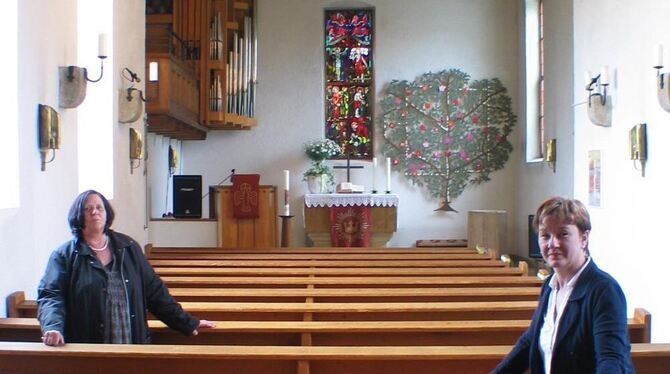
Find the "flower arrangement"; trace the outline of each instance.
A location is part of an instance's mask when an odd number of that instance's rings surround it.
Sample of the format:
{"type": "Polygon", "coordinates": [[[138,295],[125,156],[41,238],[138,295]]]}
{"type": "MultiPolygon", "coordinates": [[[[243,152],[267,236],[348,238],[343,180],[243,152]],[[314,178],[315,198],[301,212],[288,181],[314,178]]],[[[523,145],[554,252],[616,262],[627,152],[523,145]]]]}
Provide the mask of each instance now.
{"type": "Polygon", "coordinates": [[[308,182],[315,179],[320,180],[321,187],[317,191],[311,191],[314,193],[330,192],[334,183],[334,177],[332,168],[328,165],[323,163],[323,161],[340,153],[341,149],[337,143],[329,139],[322,139],[308,142],[303,146],[306,154],[312,161],[312,166],[303,173],[303,180],[308,182]]]}
{"type": "Polygon", "coordinates": [[[310,159],[315,162],[320,162],[324,160],[334,156],[340,153],[341,149],[337,143],[330,139],[322,139],[318,140],[315,140],[308,142],[304,145],[305,152],[310,159]]]}

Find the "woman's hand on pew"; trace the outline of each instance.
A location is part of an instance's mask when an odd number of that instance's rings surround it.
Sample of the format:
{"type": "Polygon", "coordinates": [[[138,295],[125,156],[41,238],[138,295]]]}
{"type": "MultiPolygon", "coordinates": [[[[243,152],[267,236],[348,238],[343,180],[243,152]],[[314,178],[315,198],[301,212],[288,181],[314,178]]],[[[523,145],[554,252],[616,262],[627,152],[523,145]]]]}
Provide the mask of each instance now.
{"type": "Polygon", "coordinates": [[[198,335],[198,329],[203,328],[211,328],[216,327],[215,323],[211,322],[213,321],[204,320],[200,320],[199,323],[198,327],[192,332],[193,337],[194,336],[198,335]]]}
{"type": "Polygon", "coordinates": [[[43,341],[45,345],[54,346],[61,346],[65,344],[64,338],[60,332],[56,330],[49,330],[44,333],[44,336],[42,336],[42,341],[43,341]]]}

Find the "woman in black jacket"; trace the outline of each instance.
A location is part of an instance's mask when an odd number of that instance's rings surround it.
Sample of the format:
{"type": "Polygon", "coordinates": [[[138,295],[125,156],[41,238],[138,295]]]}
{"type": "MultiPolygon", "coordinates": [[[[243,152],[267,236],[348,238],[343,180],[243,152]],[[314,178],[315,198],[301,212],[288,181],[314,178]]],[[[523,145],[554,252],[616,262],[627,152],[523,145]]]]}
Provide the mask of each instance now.
{"type": "Polygon", "coordinates": [[[74,238],[60,246],[52,254],[38,289],[38,315],[45,344],[55,346],[63,345],[67,342],[90,343],[151,343],[147,322],[147,310],[170,327],[186,335],[196,335],[200,327],[215,327],[212,322],[195,318],[183,310],[171,296],[163,283],[146,259],[138,243],[126,235],[112,231],[110,227],[114,218],[114,212],[108,200],[97,191],[89,190],[80,194],[73,203],[68,214],[68,219],[74,238]]]}

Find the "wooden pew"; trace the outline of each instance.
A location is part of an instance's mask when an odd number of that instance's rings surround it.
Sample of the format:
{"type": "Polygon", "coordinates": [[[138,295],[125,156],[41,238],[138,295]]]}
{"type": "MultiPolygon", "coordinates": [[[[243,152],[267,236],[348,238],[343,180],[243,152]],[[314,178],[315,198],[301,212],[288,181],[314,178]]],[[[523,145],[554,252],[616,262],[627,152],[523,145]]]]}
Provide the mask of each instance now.
{"type": "Polygon", "coordinates": [[[397,277],[408,276],[435,276],[439,277],[462,276],[521,276],[525,274],[520,268],[493,267],[471,268],[452,268],[448,267],[442,268],[437,267],[431,268],[406,268],[402,267],[392,268],[275,268],[255,267],[251,268],[239,267],[224,268],[220,267],[156,267],[155,272],[161,276],[198,276],[202,277],[215,276],[254,276],[259,278],[266,276],[354,276],[358,277],[379,276],[393,276],[397,277]]]}
{"type": "Polygon", "coordinates": [[[386,253],[374,253],[370,254],[362,253],[335,253],[331,254],[325,253],[297,253],[287,252],[265,253],[242,253],[195,253],[153,254],[148,259],[176,259],[193,260],[197,259],[204,260],[241,260],[245,259],[250,260],[286,260],[290,261],[299,260],[337,260],[360,261],[391,260],[490,260],[497,258],[488,254],[466,253],[418,253],[414,254],[390,252],[386,253]]]}
{"type": "Polygon", "coordinates": [[[154,268],[161,267],[220,267],[224,268],[231,267],[245,267],[282,268],[286,267],[297,268],[309,267],[320,268],[341,268],[345,267],[354,268],[418,268],[447,267],[452,268],[489,267],[494,268],[507,266],[502,261],[485,259],[483,260],[433,260],[429,261],[421,260],[370,260],[362,261],[340,260],[294,260],[290,261],[282,260],[200,260],[178,259],[159,260],[153,259],[149,261],[154,268]]]}
{"type": "Polygon", "coordinates": [[[230,288],[244,287],[263,288],[359,288],[363,287],[374,288],[458,287],[524,287],[541,286],[543,282],[536,277],[524,276],[464,276],[444,277],[434,276],[412,277],[408,276],[404,277],[387,276],[383,277],[348,277],[344,276],[334,277],[321,276],[317,277],[312,276],[256,277],[226,277],[176,276],[161,276],[164,283],[171,288],[179,287],[230,288]]]}
{"type": "MultiPolygon", "coordinates": [[[[153,343],[158,344],[256,345],[301,345],[305,336],[309,337],[309,342],[315,346],[356,346],[423,345],[513,345],[529,324],[529,320],[430,321],[237,321],[216,321],[216,327],[211,329],[202,329],[197,337],[186,337],[166,327],[162,322],[150,319],[149,323],[153,343]]],[[[37,320],[33,318],[0,318],[0,341],[40,342],[40,328],[37,320]]],[[[634,317],[628,321],[629,336],[632,343],[650,343],[650,315],[645,309],[637,308],[634,317]]]]}
{"type": "Polygon", "coordinates": [[[155,247],[151,244],[145,245],[145,254],[149,257],[158,254],[183,254],[206,253],[271,253],[273,254],[282,253],[330,254],[348,253],[365,254],[398,253],[402,254],[433,253],[471,254],[479,252],[474,249],[465,247],[433,248],[382,247],[366,247],[362,248],[354,247],[306,247],[284,248],[271,247],[265,248],[232,248],[210,247],[155,247]]]}
{"type": "MultiPolygon", "coordinates": [[[[305,346],[299,347],[279,346],[218,346],[69,344],[62,347],[48,347],[40,343],[0,342],[0,372],[31,373],[75,372],[80,373],[116,373],[121,372],[144,373],[218,373],[223,372],[308,374],[357,373],[385,373],[389,374],[414,372],[423,374],[442,373],[487,373],[512,349],[509,345],[479,346],[433,346],[337,347],[305,346]]],[[[632,345],[631,357],[638,373],[665,373],[670,365],[670,344],[655,344],[643,343],[632,345]]]]}

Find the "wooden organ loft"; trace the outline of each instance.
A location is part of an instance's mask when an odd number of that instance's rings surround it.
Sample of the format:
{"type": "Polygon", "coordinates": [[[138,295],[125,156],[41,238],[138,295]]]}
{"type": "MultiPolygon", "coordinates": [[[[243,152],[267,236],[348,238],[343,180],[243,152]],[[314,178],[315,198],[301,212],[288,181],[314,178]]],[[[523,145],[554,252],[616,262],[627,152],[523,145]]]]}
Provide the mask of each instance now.
{"type": "Polygon", "coordinates": [[[253,19],[253,0],[146,0],[146,106],[148,118],[147,131],[181,140],[204,140],[208,131],[249,129],[256,125],[254,111],[257,57],[255,31],[253,19]]]}

